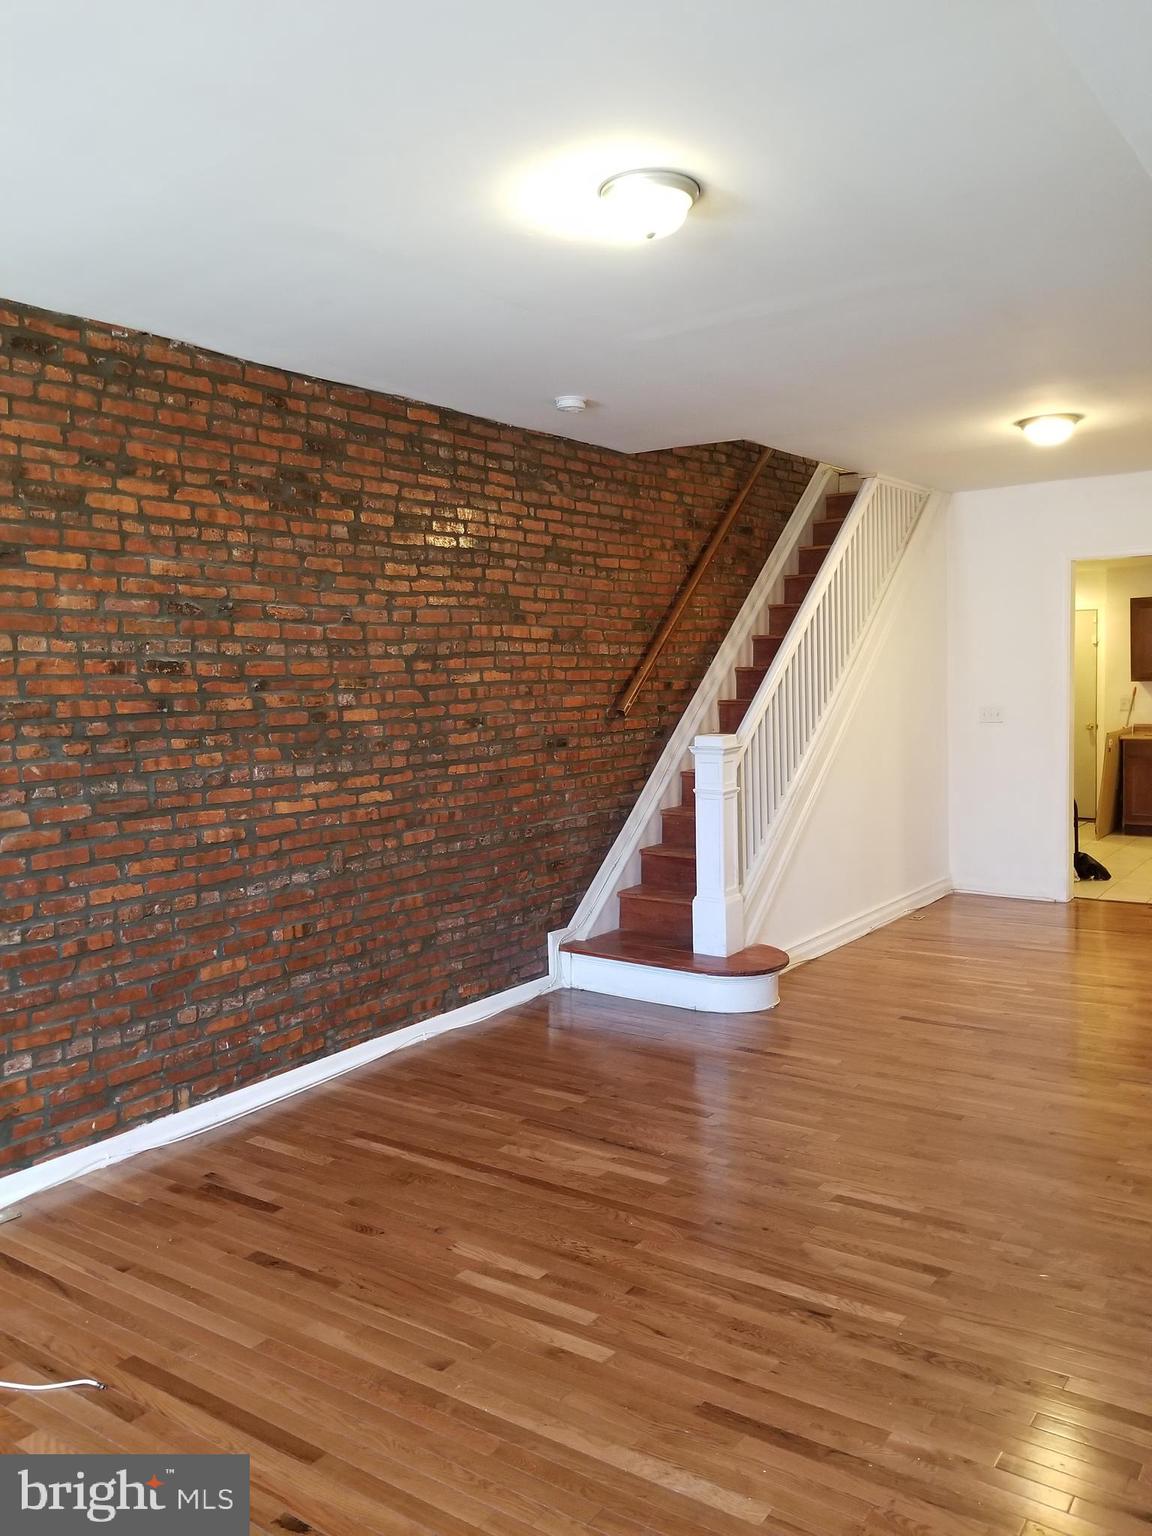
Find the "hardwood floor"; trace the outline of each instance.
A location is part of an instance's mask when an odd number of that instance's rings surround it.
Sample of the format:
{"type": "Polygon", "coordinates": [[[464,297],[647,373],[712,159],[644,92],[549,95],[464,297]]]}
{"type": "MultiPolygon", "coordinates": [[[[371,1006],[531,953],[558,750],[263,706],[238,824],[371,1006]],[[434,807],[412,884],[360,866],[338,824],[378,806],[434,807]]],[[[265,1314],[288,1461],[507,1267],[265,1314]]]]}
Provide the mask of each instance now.
{"type": "Polygon", "coordinates": [[[1101,902],[1054,906],[953,897],[783,978],[783,1003],[773,1014],[718,1018],[564,992],[380,1064],[232,1126],[36,1199],[0,1231],[0,1376],[38,1380],[92,1370],[112,1384],[107,1394],[0,1395],[0,1450],[239,1450],[252,1453],[254,1530],[346,1536],[731,1536],[751,1530],[809,1536],[1148,1535],[1152,1518],[1152,909],[1101,902]]]}

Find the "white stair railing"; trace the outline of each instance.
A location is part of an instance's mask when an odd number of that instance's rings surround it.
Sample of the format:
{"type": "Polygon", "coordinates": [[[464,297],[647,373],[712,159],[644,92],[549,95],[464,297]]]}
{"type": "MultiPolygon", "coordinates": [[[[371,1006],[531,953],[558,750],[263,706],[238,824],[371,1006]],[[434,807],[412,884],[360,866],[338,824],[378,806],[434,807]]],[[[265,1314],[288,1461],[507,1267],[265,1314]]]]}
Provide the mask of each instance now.
{"type": "Polygon", "coordinates": [[[697,952],[724,955],[744,947],[743,895],[771,855],[775,829],[823,722],[930,494],[924,489],[878,476],[864,482],[821,570],[808,591],[736,734],[697,737],[692,748],[696,770],[697,893],[693,905],[693,947],[697,952]]]}

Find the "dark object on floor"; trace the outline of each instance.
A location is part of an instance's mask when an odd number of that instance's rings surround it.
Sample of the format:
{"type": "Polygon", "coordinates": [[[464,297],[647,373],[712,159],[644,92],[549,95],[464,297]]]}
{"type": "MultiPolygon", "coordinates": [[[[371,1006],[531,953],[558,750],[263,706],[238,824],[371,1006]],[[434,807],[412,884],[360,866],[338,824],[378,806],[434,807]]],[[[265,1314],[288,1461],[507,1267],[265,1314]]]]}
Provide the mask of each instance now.
{"type": "Polygon", "coordinates": [[[1079,850],[1079,826],[1078,809],[1074,801],[1074,870],[1079,879],[1085,881],[1107,881],[1111,879],[1110,873],[1101,863],[1091,856],[1079,850]]]}

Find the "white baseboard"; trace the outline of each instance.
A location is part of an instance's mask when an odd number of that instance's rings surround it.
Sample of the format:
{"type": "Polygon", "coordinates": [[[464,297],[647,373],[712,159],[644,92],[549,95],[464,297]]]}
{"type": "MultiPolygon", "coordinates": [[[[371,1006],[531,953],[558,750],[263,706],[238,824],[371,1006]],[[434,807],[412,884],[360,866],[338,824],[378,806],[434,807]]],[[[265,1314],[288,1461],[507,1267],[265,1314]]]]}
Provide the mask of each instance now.
{"type": "Polygon", "coordinates": [[[549,992],[557,984],[554,966],[549,974],[434,1017],[350,1047],[205,1102],[146,1123],[86,1147],[48,1159],[29,1168],[0,1177],[0,1209],[39,1192],[151,1150],[183,1140],[246,1115],[373,1062],[389,1054],[483,1020],[549,992]]]}
{"type": "Polygon", "coordinates": [[[967,884],[953,886],[955,894],[982,896],[1010,900],[1052,903],[1065,903],[1073,898],[1065,893],[1058,894],[1044,893],[1033,891],[1028,892],[1000,889],[967,884]]]}
{"type": "Polygon", "coordinates": [[[711,976],[631,963],[610,958],[567,952],[563,957],[562,984],[577,990],[703,1012],[728,1013],[759,1012],[775,1007],[779,998],[777,974],[753,976],[711,976]]]}
{"type": "Polygon", "coordinates": [[[790,969],[851,942],[953,892],[950,878],[941,878],[891,900],[877,905],[825,930],[789,944],[790,969]]]}

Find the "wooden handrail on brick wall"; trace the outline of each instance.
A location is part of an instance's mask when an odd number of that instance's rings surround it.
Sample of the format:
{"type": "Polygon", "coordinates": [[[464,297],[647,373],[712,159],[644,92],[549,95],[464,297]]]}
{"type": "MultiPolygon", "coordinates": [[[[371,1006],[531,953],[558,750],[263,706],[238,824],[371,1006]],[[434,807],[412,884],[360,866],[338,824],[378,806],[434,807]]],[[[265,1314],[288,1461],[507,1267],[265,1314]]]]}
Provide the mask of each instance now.
{"type": "Polygon", "coordinates": [[[693,566],[685,582],[641,659],[618,696],[614,707],[618,714],[628,714],[685,611],[697,587],[709,568],[774,451],[765,447],[760,453],[750,474],[719,521],[693,566]]]}

